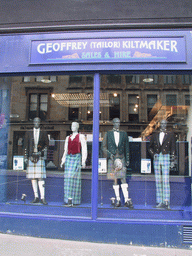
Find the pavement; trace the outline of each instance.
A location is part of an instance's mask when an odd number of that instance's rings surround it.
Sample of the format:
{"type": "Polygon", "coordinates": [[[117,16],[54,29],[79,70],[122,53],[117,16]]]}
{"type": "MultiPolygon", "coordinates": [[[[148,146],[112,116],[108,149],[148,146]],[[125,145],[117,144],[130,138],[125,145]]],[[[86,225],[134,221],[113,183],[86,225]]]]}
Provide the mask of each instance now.
{"type": "Polygon", "coordinates": [[[109,244],[82,242],[64,240],[43,238],[38,238],[26,236],[20,236],[9,234],[0,234],[0,255],[3,256],[114,256],[118,255],[123,256],[183,256],[192,256],[192,247],[188,249],[165,248],[157,247],[134,246],[130,245],[109,244]]]}

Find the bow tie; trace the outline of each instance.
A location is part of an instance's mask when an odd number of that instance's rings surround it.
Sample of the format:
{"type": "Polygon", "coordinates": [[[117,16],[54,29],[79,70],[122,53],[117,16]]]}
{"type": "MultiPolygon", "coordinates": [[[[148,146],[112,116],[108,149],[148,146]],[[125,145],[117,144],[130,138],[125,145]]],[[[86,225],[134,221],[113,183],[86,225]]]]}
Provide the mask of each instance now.
{"type": "Polygon", "coordinates": [[[119,132],[119,129],[113,128],[113,131],[119,132]]]}

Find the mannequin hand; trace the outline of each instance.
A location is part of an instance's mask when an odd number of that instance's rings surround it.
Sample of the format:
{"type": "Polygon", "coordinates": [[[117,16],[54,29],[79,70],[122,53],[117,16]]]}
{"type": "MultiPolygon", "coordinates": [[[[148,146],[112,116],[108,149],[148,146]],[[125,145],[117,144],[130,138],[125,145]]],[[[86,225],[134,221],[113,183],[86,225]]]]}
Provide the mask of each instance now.
{"type": "Polygon", "coordinates": [[[157,160],[157,154],[154,154],[154,160],[157,160]]]}
{"type": "Polygon", "coordinates": [[[28,162],[28,158],[24,158],[24,163],[27,164],[28,162]]]}
{"type": "Polygon", "coordinates": [[[45,161],[47,160],[47,156],[44,155],[43,158],[44,162],[45,161]]]}
{"type": "Polygon", "coordinates": [[[65,163],[61,163],[60,166],[62,168],[64,164],[65,163]]]}
{"type": "Polygon", "coordinates": [[[130,162],[128,160],[126,163],[127,168],[129,166],[130,162]]]}
{"type": "Polygon", "coordinates": [[[113,162],[114,159],[114,155],[112,154],[111,153],[110,158],[113,162]]]}
{"type": "Polygon", "coordinates": [[[82,163],[82,164],[81,168],[85,168],[86,167],[85,163],[82,163]]]}
{"type": "Polygon", "coordinates": [[[175,166],[175,163],[172,161],[171,160],[170,165],[170,166],[172,170],[175,166]]]}

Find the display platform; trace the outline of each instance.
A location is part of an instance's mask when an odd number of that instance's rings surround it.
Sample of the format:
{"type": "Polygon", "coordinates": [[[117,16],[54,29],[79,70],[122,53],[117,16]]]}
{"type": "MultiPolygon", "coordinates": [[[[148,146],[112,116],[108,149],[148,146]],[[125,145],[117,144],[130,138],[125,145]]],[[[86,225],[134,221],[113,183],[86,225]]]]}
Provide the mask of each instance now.
{"type": "MultiPolygon", "coordinates": [[[[11,170],[7,171],[1,172],[0,179],[0,202],[11,202],[21,200],[22,194],[26,194],[26,200],[29,202],[34,199],[33,192],[30,179],[26,179],[26,175],[25,171],[15,171],[11,170]]],[[[146,206],[152,207],[156,204],[155,200],[156,196],[155,179],[154,175],[143,174],[145,175],[127,175],[127,181],[129,188],[129,195],[133,202],[134,206],[140,205],[142,210],[146,206]]],[[[191,205],[191,178],[183,176],[170,176],[171,202],[170,200],[171,208],[178,207],[187,207],[191,205]]],[[[47,177],[45,181],[45,191],[46,201],[49,203],[61,205],[63,204],[64,192],[64,176],[63,172],[53,172],[47,172],[47,177]]],[[[99,175],[98,190],[98,205],[110,205],[110,198],[114,197],[113,182],[112,180],[108,180],[106,174],[99,175]]],[[[82,205],[91,204],[92,178],[92,173],[82,173],[81,199],[82,205]]],[[[121,192],[120,196],[123,204],[123,197],[121,192]]]]}
{"type": "MultiPolygon", "coordinates": [[[[140,222],[143,221],[152,222],[150,221],[162,222],[171,221],[171,222],[175,221],[179,222],[192,220],[192,206],[181,207],[175,206],[168,210],[161,209],[157,209],[152,206],[135,205],[133,210],[123,207],[115,208],[109,205],[98,205],[98,219],[108,219],[128,221],[132,220],[140,222]]],[[[91,204],[82,204],[78,206],[68,207],[55,202],[51,202],[47,205],[36,204],[32,204],[26,200],[26,203],[20,201],[12,201],[0,204],[0,215],[12,215],[33,217],[56,218],[61,219],[76,218],[91,219],[91,204]]]]}

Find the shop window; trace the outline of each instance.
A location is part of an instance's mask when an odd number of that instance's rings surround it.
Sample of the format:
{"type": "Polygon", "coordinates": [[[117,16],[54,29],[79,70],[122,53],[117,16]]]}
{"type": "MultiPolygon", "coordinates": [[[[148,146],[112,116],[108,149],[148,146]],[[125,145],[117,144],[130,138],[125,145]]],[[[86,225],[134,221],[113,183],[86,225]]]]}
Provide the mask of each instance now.
{"type": "Polygon", "coordinates": [[[47,119],[48,101],[48,94],[40,93],[38,94],[30,94],[29,99],[29,119],[32,120],[36,117],[40,117],[41,120],[45,120],[47,119]]]}
{"type": "Polygon", "coordinates": [[[157,103],[157,95],[147,95],[147,111],[148,121],[150,121],[154,118],[157,113],[157,108],[155,108],[155,104],[157,103]]]}
{"type": "Polygon", "coordinates": [[[23,82],[30,82],[30,76],[26,76],[24,77],[23,78],[23,82]]]}
{"type": "Polygon", "coordinates": [[[185,106],[190,106],[190,95],[185,95],[185,106]]]}
{"type": "Polygon", "coordinates": [[[177,106],[177,95],[173,94],[167,94],[166,97],[166,105],[169,106],[177,106]]]}
{"type": "Polygon", "coordinates": [[[55,82],[57,81],[57,77],[55,76],[37,76],[36,78],[36,82],[48,83],[55,82]]]}
{"type": "Polygon", "coordinates": [[[87,87],[92,87],[93,85],[93,76],[87,76],[86,79],[86,83],[87,87]]]}
{"type": "Polygon", "coordinates": [[[108,83],[111,84],[121,84],[121,76],[119,75],[108,75],[107,78],[108,83]]]}
{"type": "Polygon", "coordinates": [[[153,84],[157,84],[158,82],[158,75],[144,75],[143,80],[145,82],[149,82],[147,83],[151,82],[153,84]]]}
{"type": "Polygon", "coordinates": [[[92,119],[93,121],[93,108],[92,107],[88,107],[87,112],[87,120],[91,121],[92,119]]]}
{"type": "Polygon", "coordinates": [[[140,75],[134,75],[132,79],[132,83],[137,84],[141,83],[140,82],[140,75]]]}
{"type": "Polygon", "coordinates": [[[49,97],[52,90],[52,87],[46,88],[31,88],[26,87],[25,90],[26,90],[27,100],[27,119],[31,121],[32,120],[36,117],[38,117],[43,121],[47,120],[49,117],[49,97]]]}
{"type": "Polygon", "coordinates": [[[191,84],[191,75],[182,75],[182,84],[189,84],[187,85],[191,84]]]}
{"type": "Polygon", "coordinates": [[[79,108],[77,108],[69,107],[69,113],[68,111],[69,119],[69,120],[73,121],[78,120],[79,114],[79,108]]]}
{"type": "Polygon", "coordinates": [[[77,83],[82,83],[82,76],[70,76],[69,79],[69,84],[75,84],[73,83],[79,84],[77,83]]]}
{"type": "Polygon", "coordinates": [[[165,75],[164,78],[164,84],[176,84],[176,75],[165,75]]]}
{"type": "Polygon", "coordinates": [[[112,120],[112,119],[117,117],[120,118],[120,95],[116,93],[112,93],[114,94],[110,94],[109,97],[109,105],[110,103],[109,112],[110,120],[112,120]]]}
{"type": "Polygon", "coordinates": [[[129,95],[128,98],[128,105],[129,121],[132,122],[138,122],[139,120],[139,98],[137,96],[139,95],[129,95]]]}
{"type": "Polygon", "coordinates": [[[127,84],[132,84],[133,82],[133,75],[127,75],[126,77],[125,75],[126,83],[127,84]]]}

